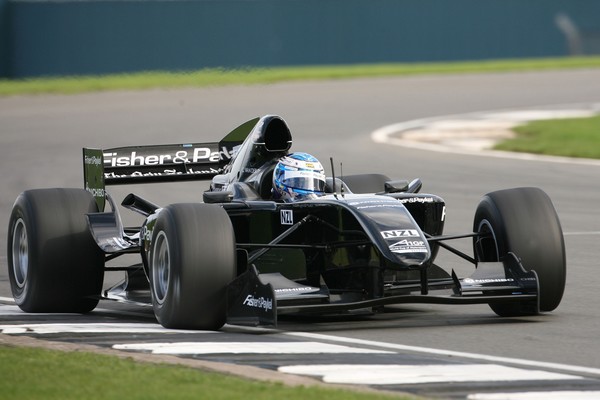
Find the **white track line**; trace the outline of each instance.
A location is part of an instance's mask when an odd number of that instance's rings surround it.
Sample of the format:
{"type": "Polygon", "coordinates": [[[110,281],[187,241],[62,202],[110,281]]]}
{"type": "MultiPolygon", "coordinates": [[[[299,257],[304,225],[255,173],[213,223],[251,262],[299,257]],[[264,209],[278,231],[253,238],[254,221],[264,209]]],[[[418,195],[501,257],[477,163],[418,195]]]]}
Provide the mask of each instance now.
{"type": "Polygon", "coordinates": [[[393,350],[431,354],[452,357],[471,359],[490,362],[508,364],[547,369],[600,376],[600,369],[558,363],[544,362],[497,356],[446,350],[390,343],[368,340],[301,332],[281,332],[285,335],[312,339],[316,340],[329,341],[341,343],[348,343],[357,345],[375,347],[393,350]]]}
{"type": "Polygon", "coordinates": [[[484,393],[472,394],[467,397],[467,400],[596,400],[600,399],[600,391],[551,391],[547,392],[538,392],[504,393],[484,393]]]}
{"type": "Polygon", "coordinates": [[[583,231],[578,231],[580,232],[565,232],[564,231],[563,236],[581,236],[596,235],[600,235],[600,231],[591,231],[587,232],[583,231]]]}

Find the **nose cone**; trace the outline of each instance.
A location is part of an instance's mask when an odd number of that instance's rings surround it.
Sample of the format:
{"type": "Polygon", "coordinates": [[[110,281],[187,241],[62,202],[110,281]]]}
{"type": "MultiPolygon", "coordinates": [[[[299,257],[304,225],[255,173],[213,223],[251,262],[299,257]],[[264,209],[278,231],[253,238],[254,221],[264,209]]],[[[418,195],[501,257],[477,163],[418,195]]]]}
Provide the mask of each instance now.
{"type": "Polygon", "coordinates": [[[421,236],[413,237],[396,240],[386,241],[390,252],[395,256],[399,263],[412,266],[420,266],[424,264],[429,260],[431,252],[427,241],[421,236]]]}
{"type": "Polygon", "coordinates": [[[349,200],[349,205],[357,210],[357,214],[365,223],[371,233],[375,243],[383,255],[395,264],[407,267],[420,266],[428,262],[431,256],[431,252],[428,242],[420,228],[406,207],[398,200],[384,196],[378,196],[368,197],[358,196],[349,200]]]}

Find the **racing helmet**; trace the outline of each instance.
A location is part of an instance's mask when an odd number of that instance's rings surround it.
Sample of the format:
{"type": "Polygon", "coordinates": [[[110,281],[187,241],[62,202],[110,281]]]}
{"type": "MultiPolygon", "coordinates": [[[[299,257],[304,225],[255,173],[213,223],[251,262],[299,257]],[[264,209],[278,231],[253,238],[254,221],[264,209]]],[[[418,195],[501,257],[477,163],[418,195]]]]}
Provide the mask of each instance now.
{"type": "Polygon", "coordinates": [[[276,165],[273,174],[273,197],[288,202],[312,199],[316,198],[324,194],[326,180],[323,168],[321,164],[316,158],[309,154],[301,152],[295,152],[282,157],[276,165]]]}

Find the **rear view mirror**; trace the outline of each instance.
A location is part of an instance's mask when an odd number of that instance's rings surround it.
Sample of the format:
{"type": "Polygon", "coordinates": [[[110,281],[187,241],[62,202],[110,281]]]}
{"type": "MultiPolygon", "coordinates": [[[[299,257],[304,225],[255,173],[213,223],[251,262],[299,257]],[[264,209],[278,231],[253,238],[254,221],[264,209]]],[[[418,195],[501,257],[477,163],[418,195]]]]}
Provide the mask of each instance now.
{"type": "Polygon", "coordinates": [[[386,181],[384,184],[384,192],[387,193],[394,193],[405,192],[408,190],[409,186],[409,182],[406,180],[393,180],[391,181],[386,181]]]}
{"type": "Polygon", "coordinates": [[[203,203],[227,203],[231,202],[233,197],[233,193],[228,191],[205,191],[203,194],[203,203]]]}

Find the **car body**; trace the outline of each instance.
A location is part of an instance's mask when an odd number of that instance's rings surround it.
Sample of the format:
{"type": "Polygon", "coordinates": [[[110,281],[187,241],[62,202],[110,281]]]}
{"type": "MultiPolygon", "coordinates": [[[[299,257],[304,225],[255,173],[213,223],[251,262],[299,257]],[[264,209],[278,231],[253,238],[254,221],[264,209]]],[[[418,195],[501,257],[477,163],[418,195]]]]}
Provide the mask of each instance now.
{"type": "MultiPolygon", "coordinates": [[[[500,316],[529,315],[557,308],[564,290],[566,263],[560,222],[547,195],[538,188],[516,188],[486,194],[476,210],[473,231],[457,235],[443,235],[447,207],[442,197],[421,193],[421,180],[394,181],[381,174],[364,174],[336,177],[332,161],[332,176],[327,178],[326,194],[315,199],[288,203],[272,199],[272,172],[278,160],[289,152],[293,141],[290,130],[281,116],[269,115],[243,123],[219,142],[173,145],[139,146],[105,149],[83,149],[85,191],[63,193],[43,192],[67,218],[78,221],[77,230],[63,223],[60,246],[68,249],[74,236],[88,238],[77,264],[93,264],[87,274],[96,282],[80,292],[72,288],[84,286],[85,276],[59,290],[73,294],[50,311],[71,310],[67,305],[92,297],[153,305],[158,321],[169,328],[218,329],[225,323],[247,325],[276,325],[278,315],[289,313],[348,313],[356,310],[378,312],[386,305],[403,303],[488,304],[500,316]],[[120,205],[145,216],[141,227],[123,228],[118,208],[105,186],[134,183],[154,183],[185,180],[211,180],[210,189],[203,194],[203,203],[160,206],[131,193],[120,205]],[[102,279],[99,269],[112,270],[105,262],[126,254],[139,254],[140,262],[116,268],[125,271],[125,281],[101,293],[102,279]],[[435,263],[438,251],[446,249],[476,268],[470,277],[460,278],[435,263]],[[448,244],[457,239],[473,240],[473,255],[465,254],[448,244]],[[80,198],[60,207],[56,205],[75,195],[80,198]]],[[[25,191],[16,201],[9,228],[9,269],[15,300],[26,311],[47,311],[47,294],[39,287],[41,264],[61,281],[79,267],[61,268],[61,260],[52,261],[39,242],[48,242],[50,238],[33,239],[34,217],[26,210],[43,195],[25,191]]],[[[94,301],[74,309],[84,312],[94,308],[94,301]]],[[[39,204],[40,213],[53,213],[39,204]]]]}

